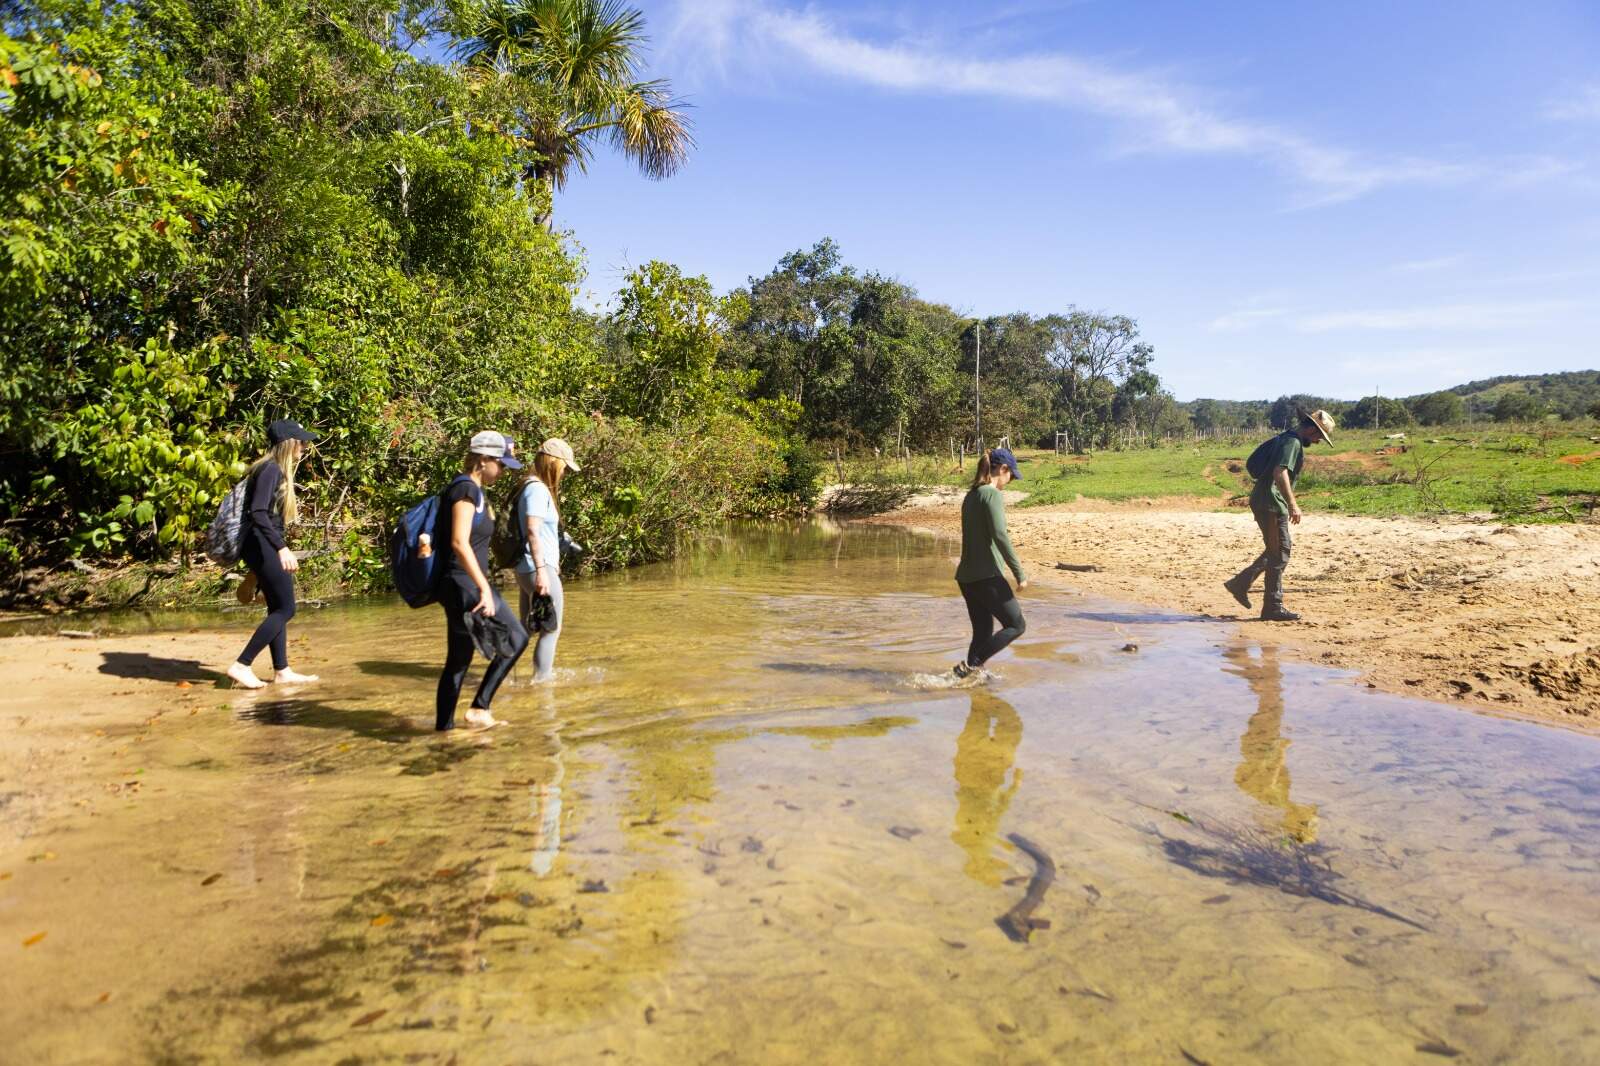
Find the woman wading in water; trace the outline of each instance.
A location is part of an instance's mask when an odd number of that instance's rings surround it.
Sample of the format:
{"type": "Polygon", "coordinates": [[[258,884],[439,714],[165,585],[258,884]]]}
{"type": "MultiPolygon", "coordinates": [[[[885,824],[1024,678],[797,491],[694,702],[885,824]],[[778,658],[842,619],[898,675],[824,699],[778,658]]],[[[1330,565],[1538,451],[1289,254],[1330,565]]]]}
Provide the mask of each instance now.
{"type": "Polygon", "coordinates": [[[517,618],[489,582],[489,549],[495,522],[484,491],[507,469],[520,469],[522,465],[512,455],[512,444],[500,433],[488,431],[474,435],[462,471],[444,492],[438,520],[443,527],[431,539],[449,556],[435,564],[443,566],[437,596],[447,618],[447,658],[438,683],[436,702],[436,730],[453,729],[456,706],[476,646],[491,659],[465,718],[469,724],[482,728],[499,724],[489,709],[496,692],[526,647],[528,634],[517,618]]]}
{"type": "Polygon", "coordinates": [[[956,575],[970,618],[973,634],[966,658],[953,667],[956,678],[967,678],[1023,633],[1026,627],[1020,607],[1002,571],[1002,563],[1012,571],[1020,590],[1028,585],[1019,560],[1008,537],[1001,491],[1012,480],[1021,478],[1014,455],[1008,449],[998,448],[981,453],[973,485],[963,500],[961,509],[962,551],[956,575]]]}
{"type": "Polygon", "coordinates": [[[518,502],[518,514],[524,541],[523,554],[515,568],[520,592],[520,617],[529,634],[536,634],[534,681],[547,681],[553,676],[553,664],[564,611],[564,593],[560,573],[560,530],[559,501],[561,481],[566,470],[579,471],[572,448],[566,441],[554,437],[543,442],[533,460],[533,470],[526,480],[518,502]]]}
{"type": "Polygon", "coordinates": [[[295,523],[298,514],[295,478],[297,467],[312,436],[297,422],[279,419],[268,426],[269,449],[250,469],[246,494],[246,524],[242,536],[241,557],[267,601],[268,612],[237,659],[227,670],[228,677],[241,687],[258,690],[266,685],[254,672],[251,666],[262,650],[270,647],[276,683],[305,683],[319,680],[315,675],[298,674],[288,666],[286,628],[296,609],[293,574],[298,568],[298,560],[285,544],[285,527],[295,523]]]}

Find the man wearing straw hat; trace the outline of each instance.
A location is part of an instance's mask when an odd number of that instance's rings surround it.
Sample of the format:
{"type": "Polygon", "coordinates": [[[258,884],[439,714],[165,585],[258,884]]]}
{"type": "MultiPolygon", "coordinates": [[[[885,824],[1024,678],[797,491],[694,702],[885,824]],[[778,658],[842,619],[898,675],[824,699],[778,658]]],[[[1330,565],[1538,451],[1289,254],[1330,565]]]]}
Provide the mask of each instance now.
{"type": "Polygon", "coordinates": [[[1259,445],[1247,462],[1247,471],[1256,480],[1250,498],[1251,509],[1262,534],[1265,549],[1250,565],[1223,585],[1244,608],[1251,608],[1248,591],[1258,575],[1265,574],[1261,621],[1297,622],[1301,616],[1284,608],[1281,579],[1290,559],[1292,540],[1290,527],[1303,517],[1293,490],[1304,461],[1304,448],[1321,440],[1331,445],[1331,433],[1336,421],[1324,410],[1308,413],[1298,408],[1299,425],[1259,445]]]}

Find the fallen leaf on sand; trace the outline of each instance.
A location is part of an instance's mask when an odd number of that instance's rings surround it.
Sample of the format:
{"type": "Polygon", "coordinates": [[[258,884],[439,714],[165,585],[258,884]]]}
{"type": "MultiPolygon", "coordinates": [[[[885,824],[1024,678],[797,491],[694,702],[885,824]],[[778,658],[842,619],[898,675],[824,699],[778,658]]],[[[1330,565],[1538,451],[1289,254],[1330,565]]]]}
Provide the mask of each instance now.
{"type": "Polygon", "coordinates": [[[22,941],[22,947],[30,947],[35,945],[41,941],[47,936],[47,932],[39,932],[29,937],[22,941]]]}
{"type": "Polygon", "coordinates": [[[108,1002],[111,997],[111,992],[108,991],[101,994],[98,998],[96,1002],[102,1004],[108,1002]]]}
{"type": "Polygon", "coordinates": [[[11,872],[0,872],[0,881],[9,880],[13,876],[11,872]]]}
{"type": "Polygon", "coordinates": [[[211,875],[202,880],[201,884],[203,887],[211,885],[222,878],[223,874],[219,872],[211,875]]]}
{"type": "Polygon", "coordinates": [[[392,916],[386,915],[380,915],[372,919],[370,924],[375,927],[379,927],[392,923],[392,916]]]}
{"type": "Polygon", "coordinates": [[[32,862],[36,862],[53,860],[57,857],[55,852],[50,851],[45,852],[29,856],[27,861],[32,862]]]}
{"type": "Polygon", "coordinates": [[[379,1019],[387,1013],[387,1009],[379,1009],[364,1015],[357,1019],[352,1023],[352,1027],[359,1027],[367,1025],[379,1019]]]}
{"type": "Polygon", "coordinates": [[[381,839],[376,839],[369,842],[369,846],[382,846],[388,843],[387,838],[379,838],[381,839]]]}
{"type": "Polygon", "coordinates": [[[177,682],[177,687],[180,689],[188,689],[193,687],[191,682],[185,680],[177,682]]]}

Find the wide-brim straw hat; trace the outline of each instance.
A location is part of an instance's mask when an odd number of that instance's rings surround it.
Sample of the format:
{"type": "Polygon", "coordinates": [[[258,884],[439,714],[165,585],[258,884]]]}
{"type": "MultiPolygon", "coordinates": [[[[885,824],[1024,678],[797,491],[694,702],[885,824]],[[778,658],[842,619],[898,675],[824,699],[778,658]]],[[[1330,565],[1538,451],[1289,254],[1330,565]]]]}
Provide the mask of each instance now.
{"type": "Polygon", "coordinates": [[[565,440],[558,438],[551,438],[546,440],[539,446],[538,453],[546,454],[562,460],[571,471],[578,472],[582,469],[577,462],[572,448],[565,440]]]}
{"type": "Polygon", "coordinates": [[[1331,431],[1337,428],[1335,418],[1325,410],[1317,410],[1306,415],[1307,420],[1315,426],[1326,443],[1332,445],[1331,431]]]}

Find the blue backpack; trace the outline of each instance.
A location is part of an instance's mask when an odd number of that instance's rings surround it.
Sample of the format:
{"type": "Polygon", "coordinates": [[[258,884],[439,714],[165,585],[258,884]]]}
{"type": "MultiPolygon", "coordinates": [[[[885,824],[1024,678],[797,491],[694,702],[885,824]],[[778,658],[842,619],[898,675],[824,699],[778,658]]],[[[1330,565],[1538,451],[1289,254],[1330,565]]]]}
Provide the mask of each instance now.
{"type": "Polygon", "coordinates": [[[436,601],[438,577],[444,572],[439,562],[448,552],[448,545],[439,543],[436,531],[443,492],[424,498],[403,515],[391,536],[390,555],[393,582],[403,600],[412,608],[420,608],[436,601]],[[420,553],[419,538],[425,532],[435,539],[431,551],[425,555],[420,553]]]}

